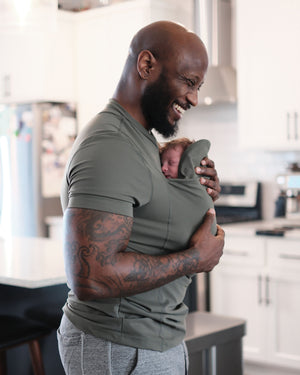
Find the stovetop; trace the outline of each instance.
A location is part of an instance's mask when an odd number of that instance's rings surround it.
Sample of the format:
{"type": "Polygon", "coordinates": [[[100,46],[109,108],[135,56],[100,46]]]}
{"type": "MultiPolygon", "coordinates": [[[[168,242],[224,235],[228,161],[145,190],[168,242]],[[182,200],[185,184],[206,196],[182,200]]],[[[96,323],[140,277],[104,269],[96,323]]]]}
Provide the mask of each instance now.
{"type": "Polygon", "coordinates": [[[300,230],[300,225],[296,224],[295,225],[291,225],[275,226],[274,228],[270,229],[257,229],[256,231],[256,235],[264,235],[271,236],[282,237],[288,232],[294,230],[300,230]]]}
{"type": "Polygon", "coordinates": [[[239,222],[224,224],[224,229],[228,234],[232,234],[249,236],[272,236],[275,238],[279,238],[300,239],[300,217],[291,219],[289,218],[276,218],[264,220],[251,221],[245,222],[239,222]]]}

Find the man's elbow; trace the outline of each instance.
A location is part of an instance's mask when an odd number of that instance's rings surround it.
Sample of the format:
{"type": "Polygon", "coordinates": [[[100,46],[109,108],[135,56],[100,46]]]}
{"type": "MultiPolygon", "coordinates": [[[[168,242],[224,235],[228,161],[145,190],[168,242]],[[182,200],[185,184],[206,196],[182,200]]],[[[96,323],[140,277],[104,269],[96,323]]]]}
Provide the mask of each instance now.
{"type": "Polygon", "coordinates": [[[102,285],[90,285],[74,284],[70,286],[72,290],[76,296],[80,301],[92,301],[104,299],[109,298],[119,297],[118,293],[113,293],[113,291],[108,289],[107,287],[102,287],[102,285]]]}
{"type": "Polygon", "coordinates": [[[76,296],[80,301],[91,301],[97,299],[94,293],[89,290],[85,288],[79,287],[73,287],[72,290],[76,296]]]}

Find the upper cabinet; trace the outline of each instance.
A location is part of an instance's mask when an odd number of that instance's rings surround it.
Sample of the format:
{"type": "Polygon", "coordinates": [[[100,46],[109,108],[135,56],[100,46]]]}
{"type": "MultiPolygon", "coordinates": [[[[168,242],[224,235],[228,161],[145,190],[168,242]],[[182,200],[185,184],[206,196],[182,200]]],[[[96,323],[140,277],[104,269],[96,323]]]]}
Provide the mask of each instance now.
{"type": "Polygon", "coordinates": [[[130,42],[135,33],[141,28],[150,23],[159,20],[170,20],[181,23],[190,28],[193,26],[192,0],[187,0],[183,3],[178,0],[132,0],[111,5],[107,7],[98,8],[76,14],[77,82],[78,105],[77,110],[79,127],[82,127],[107,104],[108,100],[113,94],[119,79],[128,54],[130,42]]]}
{"type": "Polygon", "coordinates": [[[274,150],[300,150],[300,48],[300,2],[296,0],[236,0],[237,67],[238,73],[238,118],[240,130],[240,143],[243,148],[252,148],[274,150]]]}
{"type": "Polygon", "coordinates": [[[53,31],[45,32],[35,32],[31,31],[17,32],[7,32],[1,31],[0,36],[1,59],[0,68],[0,103],[15,103],[41,101],[55,101],[59,102],[75,100],[75,75],[74,52],[74,21],[73,14],[66,12],[58,11],[57,27],[53,31]]]}

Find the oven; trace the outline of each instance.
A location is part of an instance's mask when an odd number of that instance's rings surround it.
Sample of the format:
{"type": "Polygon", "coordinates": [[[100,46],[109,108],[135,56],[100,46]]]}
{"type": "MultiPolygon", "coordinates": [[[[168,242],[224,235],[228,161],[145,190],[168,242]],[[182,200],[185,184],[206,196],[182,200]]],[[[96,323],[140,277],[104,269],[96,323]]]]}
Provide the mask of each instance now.
{"type": "Polygon", "coordinates": [[[261,182],[250,181],[246,182],[243,182],[227,182],[221,184],[221,189],[220,198],[215,202],[215,206],[217,221],[220,225],[228,223],[242,222],[247,221],[262,220],[261,193],[261,182]]]}

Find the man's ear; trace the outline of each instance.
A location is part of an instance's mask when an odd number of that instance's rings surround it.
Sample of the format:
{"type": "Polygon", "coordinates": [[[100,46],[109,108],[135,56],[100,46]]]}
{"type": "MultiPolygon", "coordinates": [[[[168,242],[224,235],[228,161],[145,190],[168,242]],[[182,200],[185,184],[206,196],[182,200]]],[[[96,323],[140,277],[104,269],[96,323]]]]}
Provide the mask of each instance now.
{"type": "Polygon", "coordinates": [[[137,60],[137,68],[139,75],[143,80],[147,80],[151,74],[157,63],[157,60],[149,50],[144,50],[139,53],[137,60]]]}

